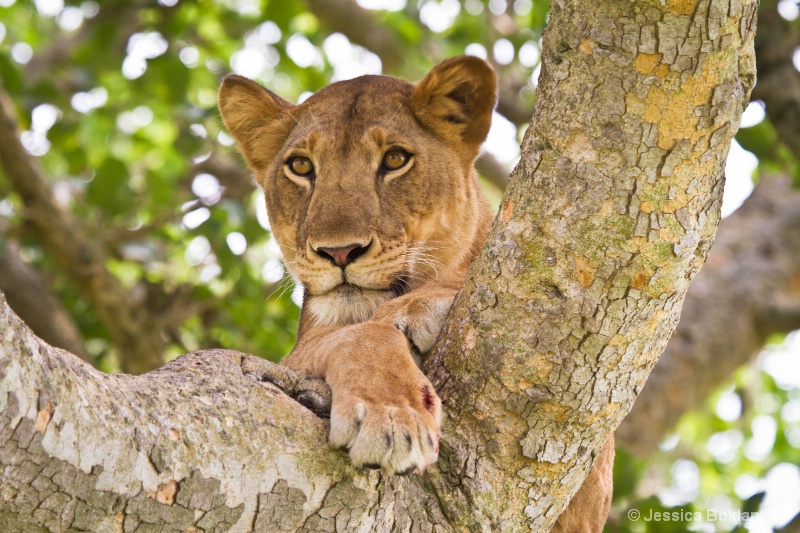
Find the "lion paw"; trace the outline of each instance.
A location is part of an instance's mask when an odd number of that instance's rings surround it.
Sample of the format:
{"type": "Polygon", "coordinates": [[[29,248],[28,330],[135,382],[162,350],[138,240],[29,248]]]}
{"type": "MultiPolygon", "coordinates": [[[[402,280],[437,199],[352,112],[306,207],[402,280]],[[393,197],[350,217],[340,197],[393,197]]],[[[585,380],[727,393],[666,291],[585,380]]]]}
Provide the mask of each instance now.
{"type": "Polygon", "coordinates": [[[348,393],[344,395],[334,395],[331,417],[330,443],[334,446],[346,450],[355,466],[382,470],[389,475],[407,475],[415,471],[421,474],[437,460],[441,414],[441,403],[429,383],[421,386],[408,397],[376,399],[368,394],[348,393]]]}

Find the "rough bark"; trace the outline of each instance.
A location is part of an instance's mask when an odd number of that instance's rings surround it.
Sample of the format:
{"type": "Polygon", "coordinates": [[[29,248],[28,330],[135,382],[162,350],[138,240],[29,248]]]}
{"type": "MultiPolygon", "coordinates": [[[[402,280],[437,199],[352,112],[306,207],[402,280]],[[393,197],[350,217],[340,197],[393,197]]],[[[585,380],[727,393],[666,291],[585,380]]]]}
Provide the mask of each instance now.
{"type": "MultiPolygon", "coordinates": [[[[741,209],[723,222],[707,265],[692,286],[685,302],[681,321],[634,408],[617,432],[617,444],[641,455],[652,453],[665,434],[685,411],[699,406],[708,393],[727,379],[735,368],[750,361],[771,332],[786,333],[800,326],[800,192],[791,188],[789,178],[763,178],[741,209]]],[[[793,54],[800,41],[800,28],[780,17],[775,0],[761,1],[755,47],[758,78],[752,97],[764,101],[770,122],[774,125],[780,141],[800,160],[800,73],[793,66],[793,54]]]]}
{"type": "Polygon", "coordinates": [[[442,488],[448,502],[458,502],[497,527],[547,529],[574,492],[607,437],[627,413],[675,327],[685,291],[704,259],[715,233],[727,149],[755,75],[752,47],[756,4],[733,2],[670,3],[663,11],[648,3],[591,2],[585,3],[556,2],[553,6],[543,48],[544,61],[532,126],[523,142],[521,163],[513,173],[485,252],[475,263],[443,333],[444,344],[426,366],[450,416],[444,430],[450,437],[440,469],[445,475],[462,476],[458,494],[442,488]],[[498,490],[493,481],[510,472],[516,474],[498,490]]]}
{"type": "Polygon", "coordinates": [[[157,371],[140,377],[103,375],[73,357],[39,343],[5,306],[0,306],[0,408],[4,498],[0,502],[0,523],[8,529],[85,527],[145,531],[158,525],[165,530],[293,530],[546,531],[580,485],[597,451],[628,410],[676,324],[686,287],[704,259],[717,225],[724,159],[754,76],[752,45],[755,3],[678,2],[664,6],[650,2],[574,2],[555,2],[544,41],[544,62],[534,120],[485,251],[477,261],[447,325],[439,348],[425,365],[443,399],[446,418],[438,466],[422,477],[394,478],[353,470],[343,455],[325,447],[326,424],[271,385],[258,383],[260,360],[232,352],[213,351],[187,355],[157,371]]]}
{"type": "Polygon", "coordinates": [[[736,368],[750,361],[760,350],[770,334],[800,328],[800,191],[792,190],[788,178],[764,177],[743,206],[721,224],[714,246],[702,271],[694,281],[684,304],[680,323],[636,404],[616,433],[618,444],[641,455],[653,452],[665,434],[687,410],[698,407],[710,391],[728,379],[736,368]]]}
{"type": "MultiPolygon", "coordinates": [[[[71,529],[98,531],[182,531],[194,527],[209,531],[276,531],[303,519],[314,529],[312,516],[334,523],[343,501],[352,501],[355,525],[369,516],[367,504],[381,482],[378,475],[359,477],[357,487],[344,456],[326,450],[326,423],[271,385],[262,385],[244,374],[249,362],[255,370],[264,360],[234,352],[210,351],[187,355],[145,376],[105,375],[65,352],[40,342],[0,298],[0,451],[2,498],[0,502],[0,531],[61,531],[71,529]]],[[[350,519],[342,514],[339,524],[350,519]]]]}

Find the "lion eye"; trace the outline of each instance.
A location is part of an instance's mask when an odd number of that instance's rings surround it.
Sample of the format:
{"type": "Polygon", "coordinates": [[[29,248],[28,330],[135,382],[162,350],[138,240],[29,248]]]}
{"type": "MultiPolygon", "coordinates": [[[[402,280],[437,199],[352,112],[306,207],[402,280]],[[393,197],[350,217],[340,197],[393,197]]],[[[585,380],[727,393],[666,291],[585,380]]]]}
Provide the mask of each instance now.
{"type": "Polygon", "coordinates": [[[306,157],[302,156],[295,156],[289,161],[289,165],[292,171],[296,174],[300,176],[310,176],[314,169],[313,165],[310,159],[306,157]]]}
{"type": "Polygon", "coordinates": [[[398,170],[407,164],[410,159],[410,154],[400,149],[391,149],[384,155],[382,163],[385,168],[389,170],[398,170]]]}

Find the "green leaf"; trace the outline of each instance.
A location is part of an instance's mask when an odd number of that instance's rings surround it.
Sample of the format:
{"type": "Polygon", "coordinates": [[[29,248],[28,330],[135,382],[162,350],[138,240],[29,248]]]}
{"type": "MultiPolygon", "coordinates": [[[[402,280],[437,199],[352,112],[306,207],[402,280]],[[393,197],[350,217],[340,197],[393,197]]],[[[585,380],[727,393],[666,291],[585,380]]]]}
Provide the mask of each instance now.
{"type": "Polygon", "coordinates": [[[134,206],[132,201],[133,195],[128,183],[129,174],[127,166],[122,162],[116,159],[108,158],[98,168],[94,177],[89,183],[87,189],[87,200],[112,216],[130,212],[134,206]]]}

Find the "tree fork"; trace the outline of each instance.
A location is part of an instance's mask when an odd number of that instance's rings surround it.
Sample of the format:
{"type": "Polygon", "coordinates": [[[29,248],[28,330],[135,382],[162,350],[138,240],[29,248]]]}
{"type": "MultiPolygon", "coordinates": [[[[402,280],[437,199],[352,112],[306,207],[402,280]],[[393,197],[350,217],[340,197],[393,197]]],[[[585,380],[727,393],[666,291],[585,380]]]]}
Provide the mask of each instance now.
{"type": "Polygon", "coordinates": [[[703,263],[717,225],[725,157],[755,76],[752,48],[756,5],[752,2],[592,2],[554,2],[544,41],[543,66],[533,123],[487,246],[473,267],[436,351],[425,365],[444,400],[446,416],[439,466],[421,477],[385,478],[378,472],[355,471],[343,455],[326,447],[327,423],[273,386],[255,381],[250,356],[222,350],[190,354],[144,376],[106,376],[64,352],[41,343],[5,306],[0,304],[0,461],[3,465],[0,525],[6,529],[73,528],[143,531],[156,524],[167,530],[406,530],[547,531],[581,483],[595,455],[630,407],[674,328],[688,283],[703,263]]]}

